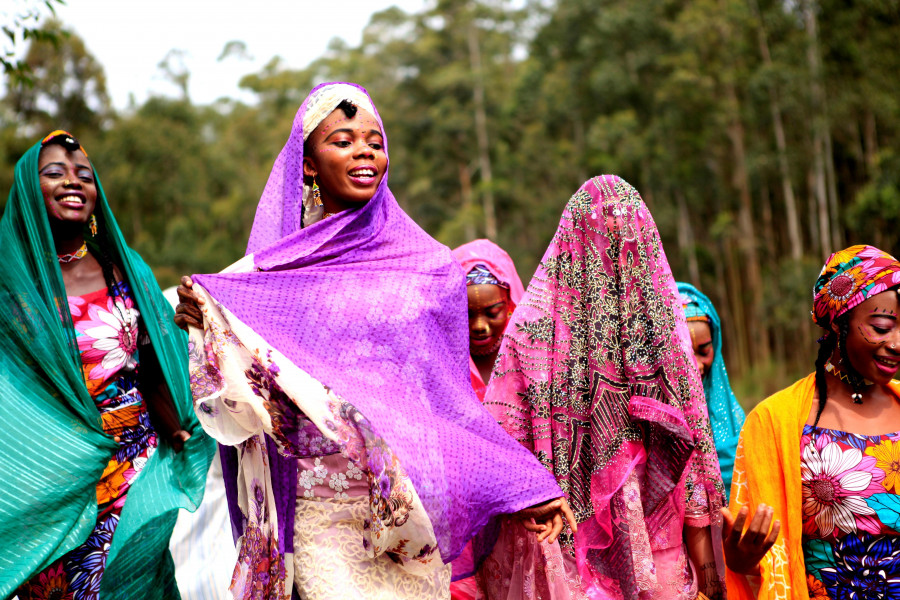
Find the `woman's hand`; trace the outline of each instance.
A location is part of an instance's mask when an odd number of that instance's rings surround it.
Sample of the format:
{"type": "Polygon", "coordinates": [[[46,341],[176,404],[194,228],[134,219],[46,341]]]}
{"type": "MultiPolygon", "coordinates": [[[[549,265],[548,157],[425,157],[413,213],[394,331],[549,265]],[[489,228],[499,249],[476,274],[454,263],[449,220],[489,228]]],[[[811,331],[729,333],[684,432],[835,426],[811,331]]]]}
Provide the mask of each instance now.
{"type": "Polygon", "coordinates": [[[728,508],[722,507],[721,512],[724,518],[723,531],[723,544],[725,557],[728,568],[737,573],[748,575],[759,574],[759,563],[776,541],[780,531],[781,525],[779,520],[775,520],[773,525],[773,508],[761,503],[757,508],[746,531],[743,530],[750,511],[749,506],[743,506],[736,517],[732,516],[728,508]]]}
{"type": "Polygon", "coordinates": [[[513,514],[514,518],[520,519],[527,530],[537,533],[537,541],[542,543],[545,539],[551,544],[556,541],[564,526],[563,519],[568,523],[574,534],[577,530],[577,523],[565,497],[561,497],[538,505],[521,510],[513,514]]]}
{"type": "Polygon", "coordinates": [[[193,283],[189,276],[183,276],[181,279],[181,284],[177,289],[179,303],[175,310],[176,314],[174,318],[175,324],[180,328],[187,331],[189,327],[195,327],[202,330],[203,317],[200,306],[206,303],[204,299],[196,295],[192,289],[193,283]]]}
{"type": "Polygon", "coordinates": [[[169,436],[169,444],[172,446],[176,453],[182,450],[185,442],[191,438],[191,434],[187,431],[183,429],[178,429],[169,436]]]}

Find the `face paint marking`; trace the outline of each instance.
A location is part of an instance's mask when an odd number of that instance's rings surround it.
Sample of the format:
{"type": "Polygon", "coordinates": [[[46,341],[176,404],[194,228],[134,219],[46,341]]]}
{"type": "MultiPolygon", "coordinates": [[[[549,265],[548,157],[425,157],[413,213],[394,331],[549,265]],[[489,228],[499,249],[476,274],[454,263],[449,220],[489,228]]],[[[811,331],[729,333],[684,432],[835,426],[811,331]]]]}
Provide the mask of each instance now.
{"type": "Polygon", "coordinates": [[[878,336],[872,331],[870,326],[863,327],[862,325],[858,325],[857,328],[863,340],[872,345],[877,345],[884,339],[885,335],[878,336]],[[868,334],[866,330],[870,330],[868,334]]]}

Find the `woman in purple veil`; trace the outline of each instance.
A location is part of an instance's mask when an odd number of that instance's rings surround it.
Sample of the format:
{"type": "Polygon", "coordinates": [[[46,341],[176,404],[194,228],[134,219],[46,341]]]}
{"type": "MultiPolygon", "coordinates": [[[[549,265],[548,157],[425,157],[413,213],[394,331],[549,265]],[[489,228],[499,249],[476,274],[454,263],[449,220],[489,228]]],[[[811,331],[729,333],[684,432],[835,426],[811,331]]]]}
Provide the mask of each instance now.
{"type": "Polygon", "coordinates": [[[490,534],[499,515],[515,514],[542,538],[555,539],[569,510],[557,483],[535,458],[499,427],[475,398],[469,379],[465,277],[447,248],[434,241],[401,210],[387,186],[387,145],[381,120],[365,90],[353,84],[323,84],[312,91],[298,111],[290,137],[276,161],[258,208],[245,258],[217,275],[196,275],[178,290],[182,298],[177,322],[192,326],[190,362],[195,407],[203,427],[223,445],[223,466],[239,553],[231,588],[235,598],[286,598],[294,592],[303,598],[447,598],[450,574],[448,564],[476,533],[490,534]]]}

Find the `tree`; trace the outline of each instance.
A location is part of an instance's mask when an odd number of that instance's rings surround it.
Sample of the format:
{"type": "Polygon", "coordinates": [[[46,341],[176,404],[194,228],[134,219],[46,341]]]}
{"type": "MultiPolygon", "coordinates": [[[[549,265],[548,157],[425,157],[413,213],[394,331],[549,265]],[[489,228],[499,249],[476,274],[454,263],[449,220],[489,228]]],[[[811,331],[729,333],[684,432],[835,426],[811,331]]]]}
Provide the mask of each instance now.
{"type": "Polygon", "coordinates": [[[112,114],[103,68],[87,50],[82,39],[64,27],[59,21],[51,20],[42,25],[41,35],[32,38],[23,62],[30,71],[31,84],[22,82],[10,87],[5,101],[23,121],[23,134],[33,136],[37,133],[59,128],[70,130],[82,137],[99,131],[108,125],[112,114]]]}
{"type": "Polygon", "coordinates": [[[31,69],[27,62],[16,57],[19,49],[23,44],[33,40],[57,44],[61,41],[60,34],[40,26],[41,20],[48,14],[52,16],[56,15],[55,8],[56,4],[64,5],[63,0],[44,0],[40,2],[30,2],[25,0],[16,3],[12,9],[8,8],[0,10],[0,17],[3,21],[2,30],[6,38],[4,45],[0,53],[0,64],[7,79],[8,85],[34,85],[31,76],[31,69]]]}

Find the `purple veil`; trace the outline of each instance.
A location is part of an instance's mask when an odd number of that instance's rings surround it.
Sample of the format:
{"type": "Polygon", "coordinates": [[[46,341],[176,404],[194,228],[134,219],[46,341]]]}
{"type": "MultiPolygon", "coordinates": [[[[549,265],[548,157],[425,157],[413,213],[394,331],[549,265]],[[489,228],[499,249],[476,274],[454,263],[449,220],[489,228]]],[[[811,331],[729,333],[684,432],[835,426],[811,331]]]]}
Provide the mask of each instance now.
{"type": "MultiPolygon", "coordinates": [[[[563,495],[551,474],[487,414],[472,391],[468,367],[467,304],[463,272],[446,248],[418,227],[400,208],[388,187],[386,173],[374,197],[365,205],[302,228],[303,116],[323,84],[314,89],[297,113],[289,139],[276,161],[258,207],[248,247],[257,269],[253,272],[194,276],[196,280],[221,304],[299,367],[313,376],[362,413],[372,433],[386,441],[412,480],[430,518],[444,562],[454,559],[467,541],[493,518],[563,495]]],[[[293,496],[296,492],[296,462],[278,459],[272,463],[284,544],[291,540],[293,496]]],[[[236,474],[234,461],[224,460],[226,482],[236,474]]]]}

